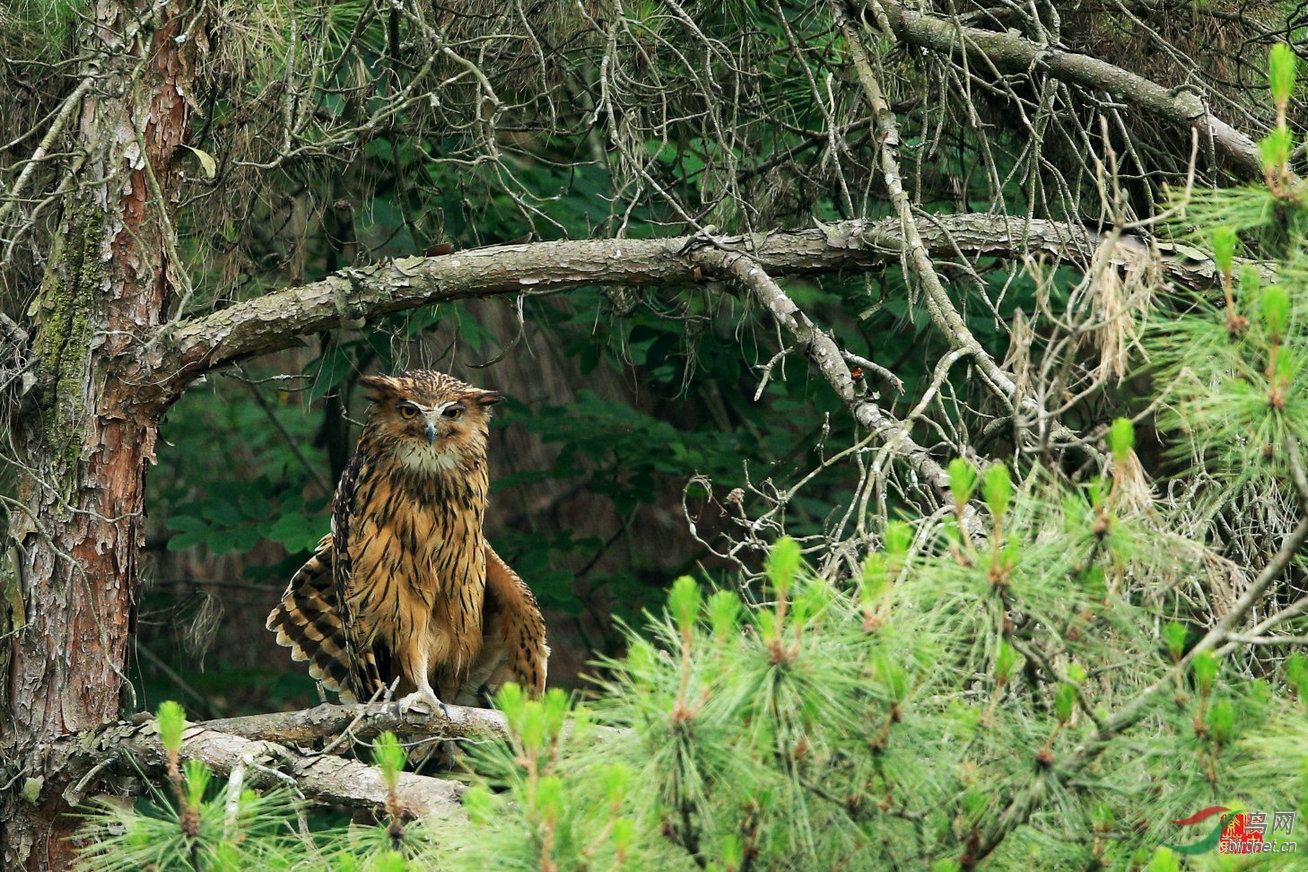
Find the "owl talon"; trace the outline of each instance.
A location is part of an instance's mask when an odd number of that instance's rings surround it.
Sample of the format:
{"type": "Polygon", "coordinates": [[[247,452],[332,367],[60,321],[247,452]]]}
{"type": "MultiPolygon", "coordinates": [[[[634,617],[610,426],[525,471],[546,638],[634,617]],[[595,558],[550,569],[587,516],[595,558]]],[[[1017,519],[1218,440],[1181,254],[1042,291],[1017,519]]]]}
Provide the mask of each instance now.
{"type": "Polygon", "coordinates": [[[450,714],[444,703],[432,692],[425,692],[420,690],[407,695],[397,702],[399,715],[403,717],[410,711],[414,711],[419,714],[433,715],[438,713],[447,720],[450,714]]]}

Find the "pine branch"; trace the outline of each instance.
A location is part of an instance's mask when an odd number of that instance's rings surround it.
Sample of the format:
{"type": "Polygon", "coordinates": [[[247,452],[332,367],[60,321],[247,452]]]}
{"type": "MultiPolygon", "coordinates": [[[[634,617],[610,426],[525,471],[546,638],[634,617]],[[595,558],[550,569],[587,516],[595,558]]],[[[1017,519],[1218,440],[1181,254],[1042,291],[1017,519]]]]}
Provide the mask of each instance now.
{"type": "Polygon", "coordinates": [[[1308,539],[1308,516],[1299,523],[1233,607],[1172,667],[1107,719],[1096,719],[1097,729],[1058,764],[1056,772],[1039,774],[1017,791],[987,831],[974,857],[978,861],[989,855],[1016,827],[1025,824],[1046,796],[1049,778],[1070,779],[1093,764],[1115,739],[1136,725],[1153,711],[1156,701],[1167,689],[1175,687],[1179,675],[1185,675],[1196,655],[1216,648],[1224,642],[1228,643],[1218,654],[1232,650],[1231,632],[1261,600],[1267,589],[1284,571],[1308,539]]]}

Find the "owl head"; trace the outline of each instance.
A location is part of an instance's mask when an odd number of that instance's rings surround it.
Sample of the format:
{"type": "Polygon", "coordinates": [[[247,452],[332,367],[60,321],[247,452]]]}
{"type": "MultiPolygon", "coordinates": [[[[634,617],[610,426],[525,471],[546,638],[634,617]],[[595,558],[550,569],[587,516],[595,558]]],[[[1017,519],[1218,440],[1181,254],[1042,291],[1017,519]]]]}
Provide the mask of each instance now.
{"type": "Polygon", "coordinates": [[[359,381],[372,405],[366,427],[375,436],[390,442],[402,462],[418,471],[435,473],[484,458],[491,406],[504,399],[500,392],[476,388],[446,374],[429,370],[411,370],[396,376],[367,376],[359,381]]]}

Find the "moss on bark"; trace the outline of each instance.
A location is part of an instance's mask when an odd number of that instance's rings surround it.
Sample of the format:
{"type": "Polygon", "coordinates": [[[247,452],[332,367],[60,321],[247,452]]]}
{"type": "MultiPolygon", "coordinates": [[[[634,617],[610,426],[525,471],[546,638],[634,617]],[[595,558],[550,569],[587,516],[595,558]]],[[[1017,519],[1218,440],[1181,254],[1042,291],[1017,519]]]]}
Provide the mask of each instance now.
{"type": "Polygon", "coordinates": [[[102,252],[105,214],[92,204],[83,204],[66,224],[66,234],[52,258],[54,265],[47,275],[31,311],[36,328],[33,350],[36,365],[35,408],[39,417],[40,437],[50,448],[44,452],[59,479],[61,495],[70,497],[76,485],[76,471],[84,451],[84,427],[88,414],[85,398],[95,326],[101,319],[106,270],[102,252]]]}

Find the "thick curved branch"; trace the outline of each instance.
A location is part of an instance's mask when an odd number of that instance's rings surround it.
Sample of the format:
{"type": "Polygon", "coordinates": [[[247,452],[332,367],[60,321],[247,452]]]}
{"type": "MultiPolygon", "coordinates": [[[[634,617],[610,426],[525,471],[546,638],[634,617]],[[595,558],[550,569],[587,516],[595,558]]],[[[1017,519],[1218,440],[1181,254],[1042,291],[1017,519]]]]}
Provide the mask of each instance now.
{"type": "MultiPolygon", "coordinates": [[[[511,294],[544,294],[585,286],[608,285],[636,286],[694,284],[704,279],[687,254],[706,237],[689,236],[658,240],[559,241],[486,247],[432,258],[403,258],[366,268],[344,270],[315,283],[271,293],[206,315],[165,325],[148,343],[136,376],[142,402],[172,402],[194,378],[237,360],[294,346],[300,338],[387,313],[464,298],[511,294]]],[[[853,220],[800,231],[781,231],[712,239],[718,248],[746,252],[771,276],[808,275],[898,267],[905,242],[898,218],[875,221],[853,220]]],[[[1077,224],[966,214],[916,218],[916,231],[929,254],[953,258],[959,255],[1017,258],[1039,252],[1055,260],[1088,263],[1101,235],[1077,224]]],[[[1204,290],[1216,287],[1212,262],[1169,257],[1163,268],[1181,284],[1204,290]]],[[[1123,238],[1146,249],[1146,241],[1125,234],[1123,238]]]]}
{"type": "Polygon", "coordinates": [[[1186,132],[1193,126],[1230,160],[1232,167],[1248,179],[1261,179],[1264,171],[1255,141],[1209,112],[1200,97],[1189,90],[1168,88],[1100,59],[1037,44],[1014,34],[961,26],[955,21],[923,14],[888,0],[854,0],[855,15],[878,5],[884,12],[895,37],[904,42],[944,54],[966,53],[973,58],[985,60],[1000,71],[1022,73],[1038,69],[1056,78],[1104,92],[1152,114],[1186,132]]]}

